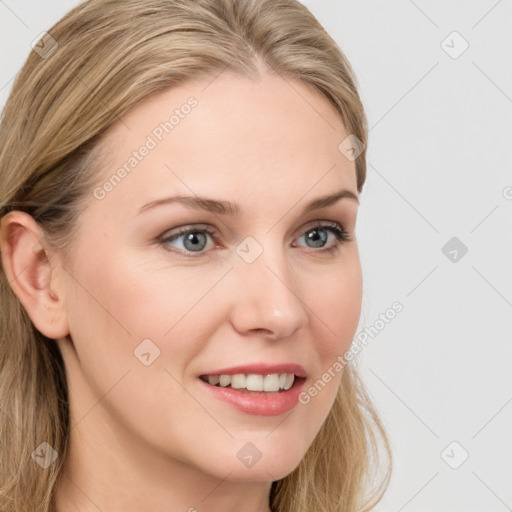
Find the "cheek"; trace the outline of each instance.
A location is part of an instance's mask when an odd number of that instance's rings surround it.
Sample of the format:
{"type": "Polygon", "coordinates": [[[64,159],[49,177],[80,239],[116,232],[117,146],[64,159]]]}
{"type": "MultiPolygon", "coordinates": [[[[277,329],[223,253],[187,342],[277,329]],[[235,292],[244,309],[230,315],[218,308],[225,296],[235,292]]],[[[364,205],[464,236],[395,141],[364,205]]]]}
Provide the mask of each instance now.
{"type": "Polygon", "coordinates": [[[341,260],[339,266],[324,272],[320,271],[307,280],[305,293],[307,297],[305,301],[310,311],[310,318],[313,325],[318,326],[314,329],[318,333],[316,340],[322,339],[322,345],[318,345],[324,363],[329,360],[334,360],[348,348],[356,332],[360,316],[362,299],[362,278],[360,262],[356,250],[341,260]]]}
{"type": "MultiPolygon", "coordinates": [[[[190,425],[195,424],[194,418],[203,418],[204,412],[183,390],[179,382],[183,380],[183,370],[201,348],[197,332],[204,334],[198,322],[191,322],[197,315],[196,311],[201,311],[204,325],[211,325],[206,315],[208,308],[205,300],[199,301],[218,278],[216,274],[201,280],[192,277],[194,272],[184,273],[177,269],[163,269],[154,264],[152,271],[145,265],[105,250],[112,258],[93,258],[79,269],[74,277],[74,297],[68,308],[71,336],[78,358],[71,357],[66,361],[75,380],[75,405],[77,419],[82,417],[100,401],[121,422],[143,437],[152,438],[155,443],[169,443],[169,428],[176,436],[181,427],[176,423],[173,411],[180,410],[183,418],[189,417],[190,425]],[[140,422],[141,417],[155,419],[150,435],[146,423],[140,422]],[[184,291],[178,294],[177,287],[184,291]]],[[[201,436],[200,428],[196,435],[201,436]]]]}
{"type": "Polygon", "coordinates": [[[174,356],[184,360],[193,356],[194,352],[200,348],[189,341],[197,338],[197,333],[215,329],[219,308],[213,308],[210,291],[226,272],[227,266],[209,267],[207,273],[199,267],[173,267],[162,258],[137,258],[129,254],[116,253],[110,248],[101,250],[101,254],[109,254],[110,258],[96,257],[79,269],[75,282],[87,284],[75,286],[76,297],[69,309],[72,337],[78,344],[78,349],[97,359],[101,356],[115,365],[132,365],[135,359],[133,351],[146,339],[151,339],[163,355],[172,348],[174,356]]]}

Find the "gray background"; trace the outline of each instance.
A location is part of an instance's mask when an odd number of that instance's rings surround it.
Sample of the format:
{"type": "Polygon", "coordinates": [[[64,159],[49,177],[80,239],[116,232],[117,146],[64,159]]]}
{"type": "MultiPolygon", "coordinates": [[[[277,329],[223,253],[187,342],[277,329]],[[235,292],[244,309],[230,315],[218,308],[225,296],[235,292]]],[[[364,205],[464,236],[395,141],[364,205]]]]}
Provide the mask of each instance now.
{"type": "MultiPolygon", "coordinates": [[[[512,1],[450,1],[304,0],[307,5],[342,48],[355,69],[369,121],[368,175],[358,219],[358,233],[364,276],[364,301],[360,330],[381,325],[375,322],[397,300],[404,310],[375,334],[357,357],[371,393],[391,438],[396,463],[390,487],[377,511],[389,511],[473,511],[500,512],[512,509],[512,396],[511,347],[512,315],[511,227],[512,190],[512,1]],[[458,239],[443,252],[442,248],[453,237],[458,239]]],[[[69,0],[24,1],[0,0],[0,107],[5,103],[12,81],[30,50],[30,43],[78,2],[69,0]]]]}

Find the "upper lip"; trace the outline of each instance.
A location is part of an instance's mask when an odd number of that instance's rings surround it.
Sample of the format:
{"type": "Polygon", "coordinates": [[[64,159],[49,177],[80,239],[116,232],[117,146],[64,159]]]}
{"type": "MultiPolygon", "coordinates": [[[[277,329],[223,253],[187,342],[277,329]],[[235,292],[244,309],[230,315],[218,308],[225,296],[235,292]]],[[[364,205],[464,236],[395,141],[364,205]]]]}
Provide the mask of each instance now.
{"type": "Polygon", "coordinates": [[[233,367],[214,370],[202,373],[201,375],[223,375],[246,374],[259,374],[264,375],[284,373],[293,374],[298,377],[306,378],[306,373],[304,369],[301,365],[293,363],[274,364],[258,363],[254,364],[249,364],[233,367]]]}

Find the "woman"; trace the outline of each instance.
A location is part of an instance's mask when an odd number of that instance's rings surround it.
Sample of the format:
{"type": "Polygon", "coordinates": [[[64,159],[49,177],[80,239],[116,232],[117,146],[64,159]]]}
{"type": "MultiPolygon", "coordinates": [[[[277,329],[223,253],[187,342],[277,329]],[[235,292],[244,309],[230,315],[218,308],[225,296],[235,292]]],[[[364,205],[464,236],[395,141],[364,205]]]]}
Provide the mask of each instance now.
{"type": "Polygon", "coordinates": [[[362,282],[355,227],[359,198],[365,179],[366,120],[349,62],[307,9],[296,1],[248,0],[92,0],[80,4],[49,30],[29,56],[17,78],[5,108],[0,131],[1,273],[0,419],[1,467],[0,508],[4,512],[39,511],[231,510],[288,512],[369,510],[380,500],[389,480],[389,468],[377,486],[371,478],[379,468],[380,447],[390,456],[385,432],[348,355],[360,316],[362,282]]]}

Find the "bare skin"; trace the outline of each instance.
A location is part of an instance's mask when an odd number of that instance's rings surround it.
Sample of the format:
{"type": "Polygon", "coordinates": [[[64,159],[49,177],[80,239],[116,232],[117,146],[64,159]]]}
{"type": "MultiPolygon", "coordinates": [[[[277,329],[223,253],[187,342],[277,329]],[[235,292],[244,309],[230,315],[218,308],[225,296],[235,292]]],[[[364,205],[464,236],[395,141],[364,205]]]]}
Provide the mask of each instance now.
{"type": "Polygon", "coordinates": [[[277,416],[249,415],[207,394],[197,376],[214,369],[261,362],[302,364],[307,373],[307,389],[348,349],[359,321],[362,293],[361,267],[354,233],[358,208],[355,164],[338,151],[338,144],[348,135],[338,114],[324,97],[299,82],[265,74],[255,81],[225,72],[218,77],[182,84],[142,102],[108,130],[102,143],[109,149],[100,186],[104,197],[91,196],[80,220],[69,258],[40,243],[42,230],[29,215],[14,211],[1,221],[2,259],[11,284],[38,330],[58,343],[65,362],[69,384],[71,424],[70,452],[56,490],[57,512],[142,511],[269,512],[268,499],[272,481],[285,477],[297,467],[331,409],[341,378],[341,372],[307,404],[277,416]],[[139,163],[114,186],[102,186],[142,146],[157,126],[192,96],[198,103],[158,142],[139,163]],[[199,196],[238,203],[240,212],[233,216],[209,212],[175,202],[137,212],[153,200],[177,195],[199,196]],[[330,205],[304,214],[303,207],[314,199],[346,189],[357,198],[344,197],[330,205]],[[150,365],[143,364],[133,351],[147,338],[161,351],[150,365]],[[245,261],[235,249],[249,236],[263,249],[252,263],[245,261]],[[184,235],[170,240],[180,226],[195,228],[205,247],[193,252],[184,235]],[[250,441],[263,455],[251,468],[243,464],[236,453],[250,441]],[[340,224],[353,238],[340,242],[324,225],[340,224]],[[310,231],[327,237],[323,246],[307,245],[310,231]],[[213,237],[200,229],[213,229],[213,237]]]}

